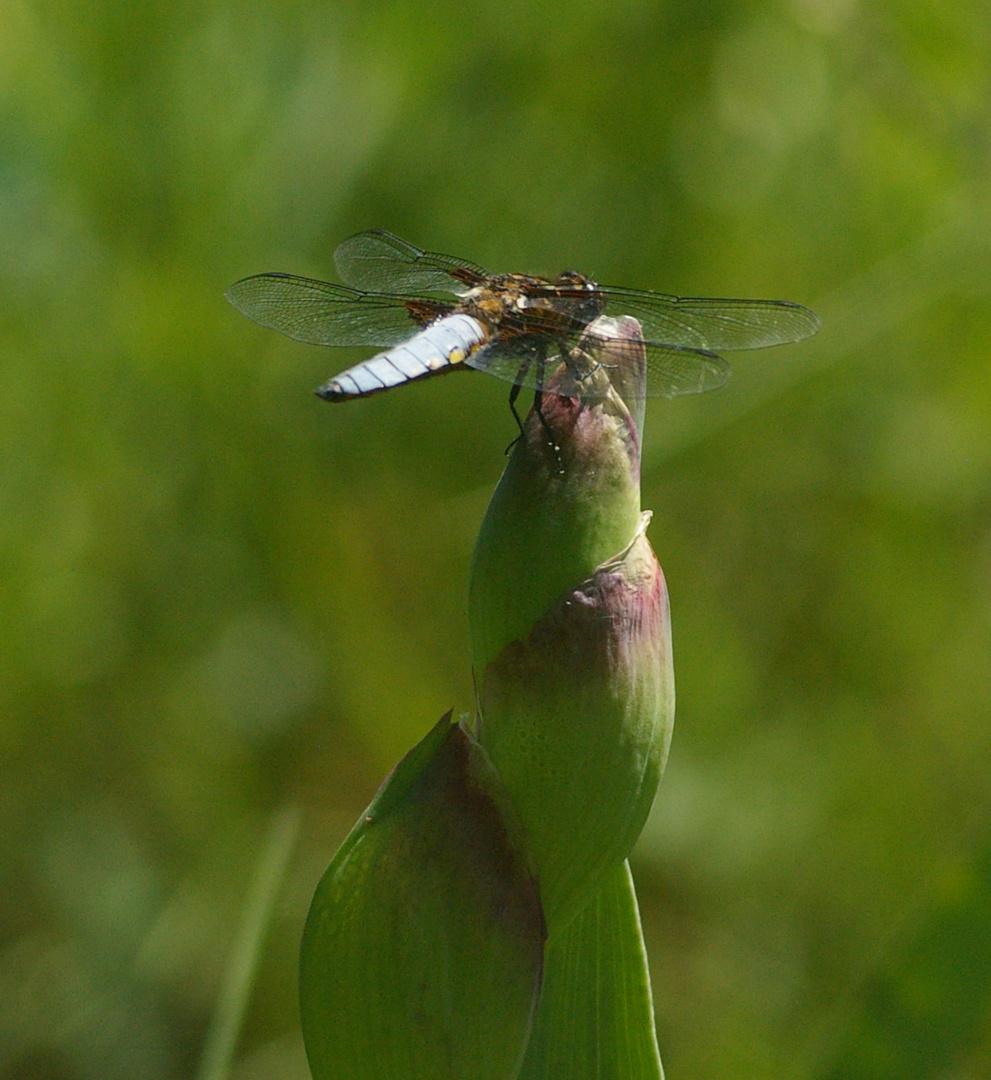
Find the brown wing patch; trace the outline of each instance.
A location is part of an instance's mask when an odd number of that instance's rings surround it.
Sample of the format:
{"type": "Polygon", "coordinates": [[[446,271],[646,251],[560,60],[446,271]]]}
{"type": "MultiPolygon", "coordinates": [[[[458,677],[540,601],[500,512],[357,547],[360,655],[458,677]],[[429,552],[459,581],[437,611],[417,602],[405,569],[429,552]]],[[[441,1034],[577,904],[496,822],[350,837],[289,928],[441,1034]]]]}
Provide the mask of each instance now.
{"type": "Polygon", "coordinates": [[[425,327],[440,317],[452,311],[452,305],[439,302],[434,302],[424,298],[411,298],[403,300],[412,319],[421,327],[425,327]]]}

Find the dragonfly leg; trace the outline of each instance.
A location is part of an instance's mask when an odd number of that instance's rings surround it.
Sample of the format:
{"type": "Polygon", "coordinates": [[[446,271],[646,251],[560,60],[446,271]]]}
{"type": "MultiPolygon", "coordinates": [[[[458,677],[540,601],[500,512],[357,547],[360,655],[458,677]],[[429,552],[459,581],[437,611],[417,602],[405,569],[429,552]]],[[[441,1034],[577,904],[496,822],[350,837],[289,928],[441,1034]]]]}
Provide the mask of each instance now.
{"type": "Polygon", "coordinates": [[[520,433],[510,442],[504,453],[508,455],[524,433],[524,425],[516,407],[516,402],[523,387],[523,381],[531,364],[528,356],[521,365],[509,394],[509,405],[520,433]]]}
{"type": "Polygon", "coordinates": [[[546,357],[546,353],[542,350],[537,359],[537,375],[534,402],[534,408],[548,437],[548,445],[554,454],[557,463],[559,476],[564,476],[565,472],[561,452],[561,448],[543,412],[542,405],[544,393],[542,388],[544,381],[546,357]]]}
{"type": "Polygon", "coordinates": [[[516,408],[516,402],[522,389],[522,378],[525,376],[529,363],[526,363],[521,369],[517,379],[514,383],[510,391],[509,398],[509,406],[519,429],[519,434],[515,440],[510,444],[510,448],[514,445],[518,438],[522,436],[524,429],[522,420],[516,408]]]}
{"type": "MultiPolygon", "coordinates": [[[[559,475],[564,476],[564,469],[561,449],[542,410],[544,372],[545,368],[546,354],[542,351],[536,356],[537,372],[536,387],[533,407],[548,437],[548,443],[554,454],[557,462],[559,475]]],[[[516,407],[517,401],[532,361],[532,357],[527,357],[521,365],[509,395],[509,405],[521,433],[509,444],[506,450],[507,456],[524,433],[524,426],[516,407]]]]}

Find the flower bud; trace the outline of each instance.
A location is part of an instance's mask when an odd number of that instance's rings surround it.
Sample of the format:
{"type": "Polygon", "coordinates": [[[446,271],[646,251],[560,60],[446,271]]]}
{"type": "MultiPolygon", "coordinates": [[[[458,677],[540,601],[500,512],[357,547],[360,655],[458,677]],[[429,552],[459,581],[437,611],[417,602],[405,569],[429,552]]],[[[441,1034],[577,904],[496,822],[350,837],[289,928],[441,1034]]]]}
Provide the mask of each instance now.
{"type": "Polygon", "coordinates": [[[639,834],[653,799],[669,745],[674,703],[668,599],[662,572],[644,533],[649,517],[639,510],[640,433],[627,402],[643,402],[645,361],[638,323],[629,319],[599,320],[589,329],[596,334],[550,381],[537,410],[531,412],[490,505],[473,560],[469,611],[478,700],[478,737],[501,778],[530,842],[550,935],[569,921],[611,868],[619,866],[639,834]]]}

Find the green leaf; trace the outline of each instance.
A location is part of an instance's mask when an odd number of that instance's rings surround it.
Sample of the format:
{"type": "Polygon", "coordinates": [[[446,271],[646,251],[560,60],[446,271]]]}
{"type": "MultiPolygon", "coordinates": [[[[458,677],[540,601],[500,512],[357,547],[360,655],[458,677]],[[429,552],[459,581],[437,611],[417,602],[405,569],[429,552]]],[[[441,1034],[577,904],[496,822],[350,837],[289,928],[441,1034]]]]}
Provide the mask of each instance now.
{"type": "Polygon", "coordinates": [[[664,1080],[657,1047],[650,983],[635,894],[627,862],[609,874],[599,892],[561,934],[549,941],[545,959],[544,984],[534,1029],[519,1080],[664,1080]]]}
{"type": "Polygon", "coordinates": [[[515,1076],[528,1038],[539,990],[545,929],[536,887],[494,772],[478,745],[446,716],[398,766],[338,852],[317,889],[304,932],[300,980],[301,1016],[306,1048],[314,1080],[505,1080],[515,1076]]]}

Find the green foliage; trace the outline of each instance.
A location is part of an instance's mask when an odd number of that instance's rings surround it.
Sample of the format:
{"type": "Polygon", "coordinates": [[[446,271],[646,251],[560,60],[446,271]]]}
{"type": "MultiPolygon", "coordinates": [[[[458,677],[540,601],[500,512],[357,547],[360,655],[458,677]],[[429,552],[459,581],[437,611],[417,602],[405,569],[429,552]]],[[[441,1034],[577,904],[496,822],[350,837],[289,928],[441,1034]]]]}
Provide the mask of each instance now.
{"type": "Polygon", "coordinates": [[[500,270],[583,270],[604,281],[688,294],[784,297],[810,304],[824,320],[820,337],[793,350],[734,357],[731,385],[705,398],[650,405],[645,441],[644,505],[656,511],[650,535],[671,586],[680,726],[655,814],[634,857],[666,1068],[674,1078],[825,1077],[866,1056],[923,1074],[987,1075],[989,991],[960,958],[987,957],[988,890],[974,883],[973,920],[944,918],[948,880],[979,882],[989,833],[991,493],[987,181],[987,4],[700,3],[254,4],[18,3],[0,11],[0,747],[0,926],[0,1076],[168,1080],[194,1071],[268,813],[288,800],[304,805],[301,848],[269,936],[234,1075],[306,1077],[294,997],[298,933],[320,872],[384,774],[448,706],[472,707],[464,587],[472,544],[514,428],[497,381],[465,374],[354,405],[326,406],[309,391],[355,358],[283,342],[238,318],[221,296],[235,278],[271,268],[332,277],[331,250],[356,229],[376,226],[500,270]],[[954,1024],[915,1003],[954,976],[969,998],[954,1024]]]}
{"type": "MultiPolygon", "coordinates": [[[[396,768],[335,856],[314,896],[302,942],[300,988],[303,1035],[314,1080],[415,1078],[516,1080],[526,1055],[526,1075],[656,1080],[660,1075],[647,968],[633,886],[625,861],[645,822],[663,766],[674,717],[669,611],[662,573],[644,534],[649,514],[637,521],[640,444],[636,421],[602,367],[580,391],[562,366],[549,380],[541,409],[531,409],[486,516],[473,561],[469,612],[478,696],[474,735],[444,719],[396,768]],[[520,566],[525,551],[530,603],[550,605],[531,626],[516,632],[521,613],[513,569],[520,566]],[[578,575],[565,587],[553,539],[567,538],[565,568],[578,575]],[[488,659],[484,657],[507,624],[512,636],[488,659]],[[562,380],[575,396],[553,395],[562,380]]],[[[616,383],[643,400],[644,354],[638,323],[601,320],[618,337],[598,352],[628,361],[616,383]]]]}
{"type": "Polygon", "coordinates": [[[339,850],[320,883],[309,912],[301,951],[300,992],[303,1033],[314,1080],[349,1080],[409,1076],[432,1080],[504,1080],[517,1074],[539,994],[546,930],[536,888],[516,828],[506,819],[499,783],[474,741],[447,717],[401,762],[339,850]]]}
{"type": "Polygon", "coordinates": [[[608,873],[599,891],[561,935],[551,941],[546,954],[540,1004],[519,1080],[565,1080],[577,1076],[605,1080],[663,1080],[654,1030],[650,985],[633,884],[627,863],[608,873]]]}

